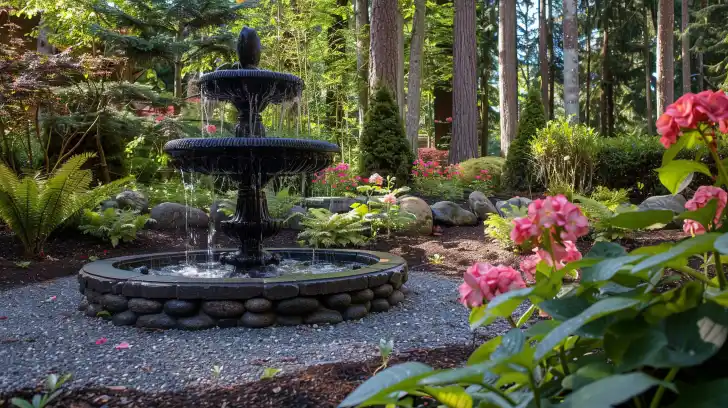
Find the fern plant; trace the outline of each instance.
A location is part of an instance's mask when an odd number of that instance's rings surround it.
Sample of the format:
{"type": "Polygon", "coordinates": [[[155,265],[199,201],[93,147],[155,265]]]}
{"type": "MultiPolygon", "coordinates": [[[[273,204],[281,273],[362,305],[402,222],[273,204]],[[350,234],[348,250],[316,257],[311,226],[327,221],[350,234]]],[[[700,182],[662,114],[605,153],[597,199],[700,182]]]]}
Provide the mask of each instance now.
{"type": "Polygon", "coordinates": [[[344,247],[351,246],[361,246],[366,244],[367,238],[363,233],[368,229],[364,224],[362,218],[354,210],[343,214],[333,213],[326,209],[316,208],[311,208],[303,217],[301,223],[304,229],[298,236],[301,244],[310,246],[316,248],[344,247]]]}
{"type": "Polygon", "coordinates": [[[611,241],[623,238],[629,230],[614,226],[609,220],[619,214],[626,212],[636,211],[637,207],[633,205],[620,203],[619,200],[622,196],[620,193],[621,190],[617,190],[613,195],[606,195],[602,192],[597,194],[593,194],[591,198],[578,195],[574,195],[573,199],[582,210],[589,220],[590,226],[595,237],[595,241],[611,241]],[[605,200],[598,200],[599,196],[605,200]]]}
{"type": "Polygon", "coordinates": [[[21,242],[27,256],[33,256],[41,253],[44,245],[50,234],[70,218],[86,208],[93,208],[132,179],[128,178],[115,181],[92,189],[92,170],[82,168],[95,154],[85,153],[70,158],[59,168],[45,177],[37,174],[20,177],[5,165],[0,163],[0,219],[3,219],[21,242]]]}
{"type": "Polygon", "coordinates": [[[150,219],[148,215],[140,215],[138,211],[132,211],[109,208],[101,212],[97,212],[86,209],[84,212],[83,220],[79,228],[83,233],[111,242],[112,246],[115,247],[121,242],[131,242],[135,240],[138,231],[142,229],[150,219]]]}
{"type": "Polygon", "coordinates": [[[516,244],[511,240],[510,233],[513,227],[513,219],[527,215],[527,207],[519,207],[511,204],[510,209],[506,208],[502,209],[503,214],[502,218],[499,214],[495,213],[488,214],[488,218],[484,222],[485,230],[485,234],[499,243],[502,247],[507,249],[516,247],[516,244]]]}

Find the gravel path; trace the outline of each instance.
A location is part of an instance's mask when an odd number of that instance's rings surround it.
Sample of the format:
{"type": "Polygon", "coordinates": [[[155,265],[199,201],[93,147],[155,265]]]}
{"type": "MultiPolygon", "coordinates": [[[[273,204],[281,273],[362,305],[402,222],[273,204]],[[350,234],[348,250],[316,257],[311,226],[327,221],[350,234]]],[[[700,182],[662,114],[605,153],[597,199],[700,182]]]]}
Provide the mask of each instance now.
{"type": "MultiPolygon", "coordinates": [[[[220,384],[240,383],[258,379],[266,367],[279,368],[289,372],[311,365],[331,362],[364,360],[378,355],[377,344],[381,338],[394,339],[396,350],[470,343],[474,338],[467,325],[468,311],[456,302],[459,281],[422,272],[411,272],[407,286],[410,293],[402,304],[386,313],[368,315],[360,321],[346,322],[333,326],[305,326],[258,329],[233,328],[191,332],[173,330],[164,332],[145,332],[134,328],[113,326],[110,322],[85,317],[76,309],[80,299],[75,276],[0,292],[0,393],[37,385],[49,373],[74,373],[73,386],[125,386],[147,391],[163,391],[216,382],[220,384]],[[220,378],[214,380],[211,371],[215,365],[223,366],[220,378]],[[130,349],[118,350],[114,347],[121,342],[129,342],[130,349]],[[102,345],[95,344],[102,336],[109,341],[102,345]]],[[[507,322],[502,321],[488,327],[488,332],[495,334],[508,330],[507,322]]]]}

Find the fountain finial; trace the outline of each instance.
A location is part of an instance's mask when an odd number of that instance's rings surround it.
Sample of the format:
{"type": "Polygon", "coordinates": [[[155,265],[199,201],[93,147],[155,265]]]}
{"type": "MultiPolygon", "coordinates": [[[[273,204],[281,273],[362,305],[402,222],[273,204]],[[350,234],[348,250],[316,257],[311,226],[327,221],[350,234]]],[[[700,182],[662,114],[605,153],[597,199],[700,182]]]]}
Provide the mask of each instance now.
{"type": "Polygon", "coordinates": [[[243,27],[238,37],[237,50],[238,57],[242,68],[245,69],[257,69],[260,60],[261,48],[260,38],[254,28],[247,27],[243,27]]]}

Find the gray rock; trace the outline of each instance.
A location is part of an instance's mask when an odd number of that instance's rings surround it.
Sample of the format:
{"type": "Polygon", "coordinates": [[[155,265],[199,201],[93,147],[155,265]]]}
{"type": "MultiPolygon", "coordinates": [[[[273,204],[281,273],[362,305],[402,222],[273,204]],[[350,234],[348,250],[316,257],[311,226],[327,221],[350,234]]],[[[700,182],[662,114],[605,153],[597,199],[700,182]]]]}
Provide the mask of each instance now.
{"type": "Polygon", "coordinates": [[[210,215],[212,218],[213,223],[216,230],[220,230],[221,224],[224,220],[225,222],[233,217],[227,215],[221,208],[222,206],[229,207],[231,206],[234,207],[235,203],[229,200],[216,200],[211,203],[210,209],[210,215]]]}
{"type": "Polygon", "coordinates": [[[176,328],[177,321],[172,317],[164,313],[155,314],[145,315],[139,316],[136,322],[137,327],[153,329],[163,329],[163,330],[176,328]]]}
{"type": "Polygon", "coordinates": [[[497,208],[493,204],[485,195],[485,194],[479,191],[473,191],[469,196],[468,200],[470,209],[478,218],[478,219],[483,220],[487,219],[488,215],[492,213],[498,213],[497,208]]]}
{"type": "Polygon", "coordinates": [[[168,300],[164,305],[164,312],[171,316],[178,317],[184,317],[194,315],[197,311],[197,304],[194,302],[183,300],[174,299],[172,300],[168,300]]]}
{"type": "Polygon", "coordinates": [[[164,305],[163,303],[158,301],[142,298],[133,298],[129,300],[128,305],[129,310],[138,314],[156,314],[162,312],[164,305]]]}
{"type": "Polygon", "coordinates": [[[407,232],[411,234],[422,235],[429,235],[432,233],[433,225],[433,214],[431,208],[425,201],[417,197],[409,196],[401,199],[399,203],[400,210],[407,213],[412,214],[415,218],[411,225],[408,226],[407,232]]]}
{"type": "Polygon", "coordinates": [[[405,297],[403,293],[404,292],[398,291],[400,290],[396,290],[392,292],[392,294],[387,298],[388,302],[391,306],[395,306],[403,301],[405,297]]]}
{"type": "Polygon", "coordinates": [[[393,287],[395,289],[399,289],[404,283],[405,278],[405,274],[404,273],[399,271],[394,271],[396,272],[393,272],[390,278],[389,282],[393,287]]]}
{"type": "Polygon", "coordinates": [[[685,208],[686,200],[682,195],[678,194],[676,195],[666,195],[649,197],[638,206],[639,210],[672,210],[677,215],[687,210],[685,208]]]}
{"type": "Polygon", "coordinates": [[[362,304],[355,304],[350,306],[344,311],[343,316],[344,320],[357,320],[362,318],[368,314],[368,309],[366,305],[362,304]]]}
{"type": "Polygon", "coordinates": [[[180,229],[185,228],[185,223],[192,228],[203,228],[208,227],[209,221],[208,215],[203,211],[199,209],[176,203],[164,202],[152,208],[150,215],[152,219],[156,220],[156,223],[152,224],[155,229],[180,229]]]}
{"type": "Polygon", "coordinates": [[[90,303],[86,300],[82,300],[78,306],[78,311],[84,311],[88,308],[89,304],[90,303]]]}
{"type": "Polygon", "coordinates": [[[521,207],[527,207],[533,201],[524,197],[514,197],[510,199],[503,201],[499,201],[496,203],[496,207],[500,215],[504,216],[506,212],[510,212],[512,210],[512,206],[521,207]]]}
{"type": "Polygon", "coordinates": [[[343,318],[340,312],[334,310],[326,309],[322,308],[312,313],[304,318],[304,324],[334,324],[342,322],[343,318]]]}
{"type": "Polygon", "coordinates": [[[371,312],[385,312],[389,310],[390,306],[389,302],[385,299],[377,298],[378,299],[374,299],[371,303],[371,312]]]}
{"type": "Polygon", "coordinates": [[[117,195],[115,199],[118,204],[119,208],[132,210],[137,211],[144,213],[148,212],[149,208],[149,201],[147,197],[142,193],[138,191],[126,190],[121,192],[117,195]]]}
{"type": "Polygon", "coordinates": [[[100,207],[101,211],[104,211],[110,208],[118,209],[119,205],[117,201],[115,200],[106,200],[102,202],[101,201],[100,207]]]}
{"type": "Polygon", "coordinates": [[[216,326],[216,321],[205,313],[196,314],[198,315],[178,319],[178,327],[182,329],[191,330],[202,330],[211,328],[216,326]]]}
{"type": "Polygon", "coordinates": [[[363,304],[374,299],[374,292],[370,289],[365,289],[355,292],[351,292],[352,299],[352,303],[359,304],[363,304]]]}
{"type": "Polygon", "coordinates": [[[217,322],[217,326],[221,328],[226,328],[237,327],[239,323],[239,319],[219,319],[217,322]]]}
{"type": "Polygon", "coordinates": [[[128,308],[128,300],[125,296],[110,294],[106,294],[101,297],[101,303],[104,308],[110,312],[115,313],[126,311],[128,308]]]}
{"type": "Polygon", "coordinates": [[[281,315],[277,317],[276,322],[278,325],[285,326],[292,326],[299,325],[303,324],[303,317],[301,316],[289,316],[281,315]]]}
{"type": "MultiPolygon", "coordinates": [[[[215,318],[239,318],[246,310],[242,303],[240,302],[228,300],[222,301],[206,301],[202,303],[202,311],[208,315],[215,318]]],[[[182,324],[181,319],[179,324],[182,324]]]]}
{"type": "Polygon", "coordinates": [[[242,317],[240,321],[240,325],[250,328],[261,328],[270,326],[276,323],[276,315],[273,313],[260,313],[246,312],[242,317]]]}
{"type": "Polygon", "coordinates": [[[94,303],[90,303],[86,309],[84,313],[86,316],[91,317],[98,317],[98,313],[102,312],[104,310],[101,305],[94,303]]]}
{"type": "Polygon", "coordinates": [[[387,298],[393,293],[394,289],[392,285],[388,284],[383,284],[373,289],[374,296],[377,298],[387,298]]]}
{"type": "Polygon", "coordinates": [[[128,310],[123,312],[113,315],[112,319],[112,323],[116,326],[130,326],[135,324],[138,318],[137,314],[128,310]]]}
{"type": "Polygon", "coordinates": [[[287,227],[291,229],[299,231],[303,230],[303,227],[301,223],[302,216],[308,211],[304,207],[297,205],[292,207],[288,216],[287,227]]]}
{"type": "Polygon", "coordinates": [[[478,221],[477,217],[471,212],[463,208],[454,202],[446,201],[442,201],[435,204],[431,208],[433,213],[435,224],[438,224],[448,226],[468,226],[477,225],[478,221]]]}
{"type": "Polygon", "coordinates": [[[366,198],[362,197],[353,198],[351,197],[310,197],[304,199],[303,204],[304,208],[324,208],[335,213],[345,213],[351,210],[351,205],[357,202],[366,203],[366,198]]]}
{"type": "Polygon", "coordinates": [[[87,299],[89,303],[100,303],[101,301],[101,294],[95,291],[88,289],[87,289],[85,293],[87,299]]]}
{"type": "Polygon", "coordinates": [[[244,304],[246,310],[257,313],[261,313],[269,311],[273,308],[273,304],[270,300],[263,298],[253,298],[246,300],[245,305],[244,304]]]}
{"type": "Polygon", "coordinates": [[[284,315],[304,315],[314,311],[320,307],[319,303],[317,299],[304,297],[298,297],[296,298],[283,300],[279,302],[276,308],[277,312],[284,315]]]}
{"type": "Polygon", "coordinates": [[[325,301],[326,304],[329,308],[338,310],[347,308],[352,302],[352,297],[347,293],[339,293],[341,294],[336,294],[328,296],[325,301]]]}

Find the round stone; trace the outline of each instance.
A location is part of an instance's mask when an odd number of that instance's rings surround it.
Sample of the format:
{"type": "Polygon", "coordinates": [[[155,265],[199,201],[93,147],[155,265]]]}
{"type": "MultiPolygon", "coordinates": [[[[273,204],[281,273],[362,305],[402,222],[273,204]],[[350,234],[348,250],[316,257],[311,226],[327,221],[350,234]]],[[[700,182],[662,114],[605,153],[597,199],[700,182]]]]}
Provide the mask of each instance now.
{"type": "Polygon", "coordinates": [[[173,299],[175,300],[168,300],[164,305],[164,312],[171,316],[178,317],[183,317],[190,316],[194,315],[197,311],[197,304],[193,302],[189,301],[181,300],[173,299]]]}
{"type": "Polygon", "coordinates": [[[207,301],[202,303],[202,311],[208,315],[215,318],[239,318],[245,312],[245,308],[241,302],[226,300],[228,301],[207,301]]]}
{"type": "Polygon", "coordinates": [[[178,319],[178,327],[182,329],[189,330],[202,330],[211,328],[216,326],[216,321],[205,313],[200,312],[196,315],[191,317],[187,317],[178,319]]]}
{"type": "Polygon", "coordinates": [[[371,301],[367,301],[364,305],[366,308],[367,312],[371,311],[371,307],[372,303],[371,301]]]}
{"type": "Polygon", "coordinates": [[[277,317],[276,323],[282,326],[292,326],[299,325],[303,324],[303,318],[300,316],[289,316],[281,315],[277,317]]]}
{"type": "Polygon", "coordinates": [[[223,318],[225,319],[219,319],[217,322],[217,326],[221,328],[228,328],[237,327],[238,325],[239,319],[227,318],[223,318]]]}
{"type": "Polygon", "coordinates": [[[246,300],[245,305],[244,304],[246,310],[257,313],[261,313],[269,311],[273,308],[273,304],[270,300],[263,298],[253,298],[246,300]]]}
{"type": "Polygon", "coordinates": [[[403,301],[405,297],[403,293],[399,290],[395,290],[388,298],[388,302],[391,306],[395,306],[402,302],[403,301]]]}
{"type": "Polygon", "coordinates": [[[403,284],[403,276],[402,272],[396,271],[395,270],[390,278],[390,283],[393,287],[395,289],[399,289],[403,284]]]}
{"type": "Polygon", "coordinates": [[[374,293],[370,288],[351,293],[352,303],[359,304],[363,304],[374,299],[374,293]]]}
{"type": "Polygon", "coordinates": [[[100,303],[101,301],[101,294],[95,291],[91,290],[86,290],[85,294],[89,303],[100,303]]]}
{"type": "Polygon", "coordinates": [[[78,311],[84,311],[88,308],[89,304],[90,303],[86,300],[82,300],[84,301],[81,301],[78,307],[78,311]]]}
{"type": "Polygon", "coordinates": [[[385,299],[377,298],[378,299],[374,299],[371,303],[371,311],[374,312],[385,312],[389,310],[390,306],[389,302],[385,299]]]}
{"type": "Polygon", "coordinates": [[[110,294],[106,294],[101,297],[101,303],[104,307],[108,311],[115,313],[126,311],[128,308],[128,300],[125,296],[110,294]]]}
{"type": "Polygon", "coordinates": [[[160,314],[143,315],[138,317],[136,324],[137,327],[147,328],[154,329],[171,329],[176,327],[177,321],[172,317],[164,313],[158,313],[160,314]]]}
{"type": "Polygon", "coordinates": [[[112,318],[112,323],[116,326],[130,326],[135,324],[138,318],[137,314],[128,310],[123,312],[115,314],[112,318]]]}
{"type": "Polygon", "coordinates": [[[352,302],[352,298],[350,294],[346,293],[339,293],[341,294],[336,294],[328,296],[325,301],[326,304],[329,308],[338,310],[347,308],[352,302]]]}
{"type": "Polygon", "coordinates": [[[277,312],[284,315],[305,315],[319,309],[319,302],[316,298],[298,297],[296,298],[283,300],[279,302],[276,308],[277,312]]]}
{"type": "Polygon", "coordinates": [[[326,309],[322,308],[312,313],[304,318],[304,323],[309,324],[334,324],[342,322],[343,318],[340,312],[334,310],[326,309]]]}
{"type": "Polygon", "coordinates": [[[383,284],[373,289],[374,295],[377,298],[386,298],[390,296],[393,292],[394,288],[389,284],[383,284]]]}
{"type": "Polygon", "coordinates": [[[162,312],[164,305],[163,303],[158,301],[142,298],[133,298],[129,300],[128,307],[130,311],[140,314],[156,314],[162,312]]]}
{"type": "Polygon", "coordinates": [[[101,305],[94,303],[90,303],[86,309],[85,311],[85,315],[89,317],[98,317],[98,313],[102,312],[104,310],[101,305]]]}
{"type": "Polygon", "coordinates": [[[240,321],[240,325],[251,328],[261,328],[270,326],[276,323],[276,315],[273,313],[260,313],[246,312],[242,317],[240,321]]]}
{"type": "Polygon", "coordinates": [[[362,318],[368,314],[368,310],[366,304],[355,304],[348,307],[343,314],[344,320],[356,320],[362,318]]]}

